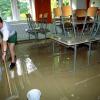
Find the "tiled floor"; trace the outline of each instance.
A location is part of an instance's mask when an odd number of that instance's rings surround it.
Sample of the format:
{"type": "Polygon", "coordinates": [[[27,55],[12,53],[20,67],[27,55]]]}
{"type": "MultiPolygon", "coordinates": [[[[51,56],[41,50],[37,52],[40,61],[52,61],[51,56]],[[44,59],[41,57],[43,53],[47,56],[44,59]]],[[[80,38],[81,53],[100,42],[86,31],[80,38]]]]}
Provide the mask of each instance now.
{"type": "MultiPolygon", "coordinates": [[[[52,50],[52,44],[48,41],[40,41],[42,42],[22,43],[18,44],[16,47],[17,58],[20,58],[21,62],[22,71],[21,75],[18,75],[17,70],[17,68],[11,71],[8,69],[10,80],[12,91],[12,96],[16,96],[17,95],[19,96],[18,100],[27,100],[26,94],[30,89],[34,89],[36,88],[40,90],[42,94],[41,96],[41,100],[100,100],[100,53],[100,43],[94,43],[92,47],[92,53],[90,63],[90,65],[88,65],[88,48],[85,46],[79,46],[78,51],[76,68],[76,72],[73,72],[73,49],[64,49],[64,47],[56,45],[55,49],[56,47],[56,51],[53,55],[52,50]],[[32,61],[37,68],[38,69],[29,74],[27,74],[27,72],[24,60],[26,56],[24,55],[28,55],[32,60],[32,61]],[[15,76],[10,75],[11,73],[15,76]]],[[[4,65],[0,63],[0,100],[4,100],[11,96],[9,90],[7,83],[7,78],[6,80],[4,65]]],[[[9,61],[7,59],[7,66],[9,65],[9,61]]]]}

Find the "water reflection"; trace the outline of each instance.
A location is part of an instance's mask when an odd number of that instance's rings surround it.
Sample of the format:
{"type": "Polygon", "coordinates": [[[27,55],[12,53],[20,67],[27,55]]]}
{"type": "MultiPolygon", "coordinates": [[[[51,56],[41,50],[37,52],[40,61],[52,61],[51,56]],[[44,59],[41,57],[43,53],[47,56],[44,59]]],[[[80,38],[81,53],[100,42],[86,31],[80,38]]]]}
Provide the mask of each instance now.
{"type": "Polygon", "coordinates": [[[3,69],[0,65],[0,82],[2,79],[2,73],[3,69]]]}

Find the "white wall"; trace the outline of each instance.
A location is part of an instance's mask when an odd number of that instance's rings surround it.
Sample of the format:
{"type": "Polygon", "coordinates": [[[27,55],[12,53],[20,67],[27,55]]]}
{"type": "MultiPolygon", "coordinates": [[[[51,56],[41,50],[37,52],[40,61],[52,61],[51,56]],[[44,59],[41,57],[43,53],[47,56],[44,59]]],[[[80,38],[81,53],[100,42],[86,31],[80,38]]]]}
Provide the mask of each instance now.
{"type": "Polygon", "coordinates": [[[77,9],[86,9],[86,0],[77,0],[77,9]]]}
{"type": "Polygon", "coordinates": [[[77,9],[77,0],[70,0],[70,6],[72,3],[72,8],[75,9],[77,9]]]}
{"type": "Polygon", "coordinates": [[[86,0],[71,0],[70,4],[72,1],[72,8],[75,9],[86,9],[86,0]]]}

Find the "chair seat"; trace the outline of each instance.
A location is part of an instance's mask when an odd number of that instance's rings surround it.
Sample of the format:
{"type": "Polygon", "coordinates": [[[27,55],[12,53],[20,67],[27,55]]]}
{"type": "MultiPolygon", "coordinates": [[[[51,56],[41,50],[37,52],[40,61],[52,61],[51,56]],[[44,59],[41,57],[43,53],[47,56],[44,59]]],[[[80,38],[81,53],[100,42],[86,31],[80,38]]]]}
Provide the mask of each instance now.
{"type": "Polygon", "coordinates": [[[38,29],[33,29],[35,30],[30,29],[27,29],[26,32],[30,33],[34,33],[38,32],[38,29]]]}
{"type": "Polygon", "coordinates": [[[42,28],[38,30],[41,32],[42,34],[42,32],[46,32],[46,33],[51,31],[48,29],[47,29],[42,28]]]}

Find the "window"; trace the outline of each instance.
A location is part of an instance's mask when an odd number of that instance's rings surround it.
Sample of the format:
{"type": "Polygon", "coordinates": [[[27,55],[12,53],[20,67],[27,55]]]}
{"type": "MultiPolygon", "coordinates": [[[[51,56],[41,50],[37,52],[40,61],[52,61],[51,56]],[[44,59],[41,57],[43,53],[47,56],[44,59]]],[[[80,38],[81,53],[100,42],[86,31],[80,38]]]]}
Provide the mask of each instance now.
{"type": "Polygon", "coordinates": [[[52,19],[54,17],[53,12],[53,8],[56,8],[58,5],[58,1],[56,0],[51,0],[51,7],[52,19]]]}
{"type": "Polygon", "coordinates": [[[12,14],[11,9],[11,4],[10,0],[0,0],[0,15],[4,20],[8,20],[6,19],[11,18],[12,14]]]}
{"type": "Polygon", "coordinates": [[[14,17],[14,21],[18,16],[20,20],[25,20],[26,18],[25,14],[28,12],[28,7],[29,5],[28,0],[18,0],[20,1],[16,0],[0,0],[0,16],[5,20],[13,20],[14,17]],[[12,3],[12,8],[11,6],[12,3]]]}
{"type": "Polygon", "coordinates": [[[29,7],[29,3],[27,1],[29,0],[19,0],[18,2],[18,6],[20,10],[20,14],[19,14],[20,16],[20,20],[25,20],[26,18],[25,14],[29,12],[28,9],[29,11],[28,5],[29,7]]]}

